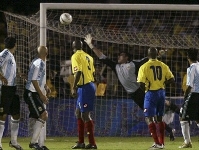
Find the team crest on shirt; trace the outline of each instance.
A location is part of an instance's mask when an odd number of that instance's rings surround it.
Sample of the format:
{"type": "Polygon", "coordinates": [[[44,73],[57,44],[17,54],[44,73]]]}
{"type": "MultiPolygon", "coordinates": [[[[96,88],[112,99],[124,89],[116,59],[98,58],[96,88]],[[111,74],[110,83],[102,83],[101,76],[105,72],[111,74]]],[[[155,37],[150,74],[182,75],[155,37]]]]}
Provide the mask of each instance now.
{"type": "Polygon", "coordinates": [[[85,108],[89,105],[86,104],[84,104],[83,107],[85,108]]]}
{"type": "Polygon", "coordinates": [[[78,72],[78,67],[76,65],[74,68],[75,73],[77,70],[78,72]]]}
{"type": "Polygon", "coordinates": [[[40,107],[37,108],[39,109],[37,110],[42,111],[42,108],[40,107]]]}
{"type": "Polygon", "coordinates": [[[147,112],[147,109],[144,109],[144,112],[147,112]]]}

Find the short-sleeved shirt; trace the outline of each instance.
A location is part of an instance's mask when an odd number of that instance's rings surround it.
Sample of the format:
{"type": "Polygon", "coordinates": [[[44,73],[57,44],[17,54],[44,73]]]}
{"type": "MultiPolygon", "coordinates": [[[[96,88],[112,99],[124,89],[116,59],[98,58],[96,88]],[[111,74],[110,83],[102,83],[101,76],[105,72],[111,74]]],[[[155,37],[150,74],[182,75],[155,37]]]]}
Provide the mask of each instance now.
{"type": "Polygon", "coordinates": [[[45,80],[45,70],[46,66],[45,62],[41,59],[39,58],[37,58],[33,60],[29,68],[28,75],[28,79],[26,85],[26,89],[32,92],[36,92],[36,91],[32,83],[33,80],[37,80],[41,90],[43,91],[44,90],[45,82],[46,78],[45,80]]]}
{"type": "Polygon", "coordinates": [[[81,86],[94,81],[94,77],[93,75],[95,71],[94,67],[94,63],[93,59],[90,55],[86,53],[82,50],[77,50],[76,53],[73,54],[71,58],[72,68],[72,70],[73,74],[74,74],[79,71],[83,72],[82,73],[79,81],[77,84],[79,86],[81,86]]]}
{"type": "Polygon", "coordinates": [[[148,85],[147,89],[150,90],[154,90],[165,89],[165,81],[170,79],[174,77],[168,66],[162,62],[156,59],[150,59],[150,60],[141,66],[138,73],[138,82],[147,83],[148,85]]]}
{"type": "Polygon", "coordinates": [[[188,69],[187,67],[187,81],[186,85],[192,87],[191,90],[191,92],[198,93],[199,93],[199,63],[192,63],[188,69]]]}
{"type": "Polygon", "coordinates": [[[2,75],[7,79],[8,83],[7,85],[10,86],[15,86],[16,84],[16,64],[15,59],[13,55],[8,49],[4,49],[0,54],[0,67],[2,75]]]}

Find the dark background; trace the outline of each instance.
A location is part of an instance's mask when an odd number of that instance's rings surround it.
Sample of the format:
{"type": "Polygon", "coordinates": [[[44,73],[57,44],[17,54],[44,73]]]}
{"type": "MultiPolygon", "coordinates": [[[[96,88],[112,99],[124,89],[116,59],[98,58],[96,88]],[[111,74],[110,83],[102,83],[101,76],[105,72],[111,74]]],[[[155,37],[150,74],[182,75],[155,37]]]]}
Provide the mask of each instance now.
{"type": "Polygon", "coordinates": [[[21,14],[23,14],[27,15],[38,11],[39,9],[39,3],[43,2],[44,3],[110,3],[135,4],[199,4],[199,0],[1,0],[0,9],[1,10],[7,10],[21,14]]]}

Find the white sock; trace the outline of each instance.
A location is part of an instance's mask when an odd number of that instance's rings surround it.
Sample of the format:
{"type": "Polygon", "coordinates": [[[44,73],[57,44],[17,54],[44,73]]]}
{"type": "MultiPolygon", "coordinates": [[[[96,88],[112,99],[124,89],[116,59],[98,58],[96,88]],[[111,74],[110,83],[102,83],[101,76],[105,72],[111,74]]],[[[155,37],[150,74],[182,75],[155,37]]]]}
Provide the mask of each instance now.
{"type": "Polygon", "coordinates": [[[11,116],[10,125],[11,130],[10,128],[11,132],[11,142],[13,145],[17,145],[18,143],[17,144],[17,139],[19,127],[19,121],[21,120],[14,120],[11,116]]]}
{"type": "Polygon", "coordinates": [[[2,138],[5,127],[5,121],[0,120],[0,145],[2,148],[2,138]]]}
{"type": "Polygon", "coordinates": [[[40,119],[41,120],[37,120],[35,123],[33,127],[33,133],[31,141],[31,143],[37,143],[38,141],[38,139],[40,135],[41,130],[43,127],[45,122],[44,121],[40,119]]]}
{"type": "Polygon", "coordinates": [[[44,146],[45,136],[45,132],[46,134],[45,129],[44,127],[43,127],[40,133],[39,139],[38,142],[39,146],[42,146],[40,147],[44,146]]]}
{"type": "Polygon", "coordinates": [[[190,129],[188,121],[180,121],[182,132],[184,139],[184,141],[187,145],[190,141],[191,143],[190,134],[190,129]]]}

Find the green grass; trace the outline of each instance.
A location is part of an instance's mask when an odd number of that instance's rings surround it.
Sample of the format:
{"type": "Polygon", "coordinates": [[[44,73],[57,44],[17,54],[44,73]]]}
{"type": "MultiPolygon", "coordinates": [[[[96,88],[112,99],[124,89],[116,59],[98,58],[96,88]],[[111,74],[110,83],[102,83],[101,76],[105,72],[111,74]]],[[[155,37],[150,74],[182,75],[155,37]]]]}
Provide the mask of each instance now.
{"type": "MultiPolygon", "coordinates": [[[[152,138],[150,137],[96,137],[96,142],[99,150],[147,150],[153,143],[152,138]]],[[[51,150],[70,150],[72,145],[74,145],[77,140],[77,137],[47,137],[46,144],[47,147],[51,150]]],[[[165,148],[167,150],[177,150],[179,145],[181,145],[183,141],[183,137],[177,137],[175,141],[169,141],[169,137],[166,137],[165,148]]],[[[21,145],[24,149],[25,150],[30,150],[28,146],[30,139],[31,138],[18,138],[18,140],[21,145]]],[[[190,150],[199,150],[199,138],[197,137],[192,137],[193,148],[190,150]]],[[[4,150],[14,150],[14,149],[9,147],[8,144],[10,139],[8,138],[3,138],[2,142],[4,150]]],[[[87,139],[86,137],[85,143],[87,144],[87,139]]]]}

